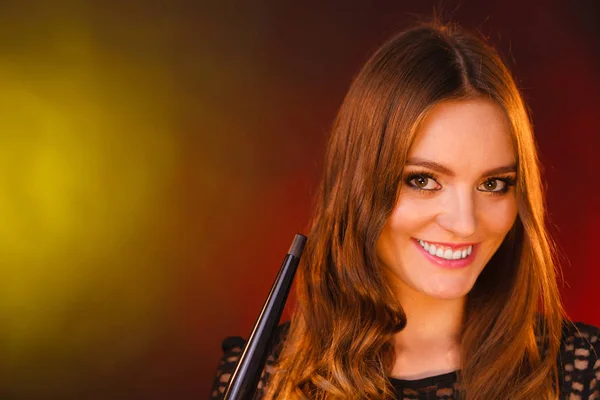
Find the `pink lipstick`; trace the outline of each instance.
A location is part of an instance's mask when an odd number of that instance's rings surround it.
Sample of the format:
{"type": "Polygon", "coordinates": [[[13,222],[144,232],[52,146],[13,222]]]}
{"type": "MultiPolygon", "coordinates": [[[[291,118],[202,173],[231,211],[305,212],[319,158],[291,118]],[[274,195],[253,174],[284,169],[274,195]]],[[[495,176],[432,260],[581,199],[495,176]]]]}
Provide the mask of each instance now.
{"type": "MultiPolygon", "coordinates": [[[[477,244],[472,244],[472,250],[471,254],[463,258],[455,260],[450,260],[436,256],[431,254],[426,250],[422,247],[418,240],[413,238],[413,242],[425,257],[433,263],[438,266],[443,268],[452,269],[458,269],[466,267],[472,263],[476,255],[479,245],[477,244]]],[[[462,248],[466,245],[461,245],[462,248]]],[[[455,248],[458,246],[451,246],[455,248]]]]}

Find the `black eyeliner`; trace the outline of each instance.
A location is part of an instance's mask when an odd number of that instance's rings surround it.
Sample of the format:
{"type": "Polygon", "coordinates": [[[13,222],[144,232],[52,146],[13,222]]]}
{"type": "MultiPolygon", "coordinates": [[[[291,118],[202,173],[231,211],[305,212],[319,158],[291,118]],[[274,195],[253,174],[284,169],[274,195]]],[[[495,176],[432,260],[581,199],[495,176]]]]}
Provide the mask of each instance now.
{"type": "Polygon", "coordinates": [[[500,195],[506,194],[510,189],[512,187],[516,185],[516,177],[509,176],[505,176],[503,177],[491,177],[487,179],[484,183],[491,181],[495,181],[496,180],[504,182],[505,186],[505,188],[501,190],[497,191],[481,191],[484,192],[500,195]]]}
{"type": "Polygon", "coordinates": [[[409,185],[412,189],[420,192],[429,193],[437,191],[439,189],[424,189],[414,185],[410,182],[416,178],[425,178],[430,179],[434,181],[439,185],[438,179],[437,175],[430,172],[424,171],[415,171],[409,173],[404,180],[405,183],[409,185]]]}
{"type": "MultiPolygon", "coordinates": [[[[408,184],[411,188],[420,192],[424,192],[429,193],[436,191],[440,189],[424,189],[414,185],[410,182],[416,178],[424,178],[431,179],[439,185],[438,178],[436,174],[426,171],[415,171],[407,174],[407,175],[404,179],[404,183],[408,184]]],[[[485,183],[496,180],[504,182],[505,188],[501,190],[495,191],[487,191],[483,190],[482,192],[498,195],[502,195],[507,193],[510,189],[510,187],[516,186],[516,177],[508,176],[494,176],[486,179],[483,183],[485,183]]]]}

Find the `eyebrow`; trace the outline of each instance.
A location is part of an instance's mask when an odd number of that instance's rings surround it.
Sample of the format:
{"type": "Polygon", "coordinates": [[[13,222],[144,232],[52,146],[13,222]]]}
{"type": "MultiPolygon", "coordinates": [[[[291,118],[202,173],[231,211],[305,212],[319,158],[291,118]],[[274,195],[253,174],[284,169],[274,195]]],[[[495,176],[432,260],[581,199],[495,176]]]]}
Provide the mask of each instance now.
{"type": "MultiPolygon", "coordinates": [[[[407,160],[406,165],[411,166],[418,166],[425,167],[432,170],[450,177],[454,177],[455,173],[449,168],[436,162],[420,158],[411,158],[407,160]]],[[[500,174],[508,173],[517,171],[517,167],[515,163],[510,165],[493,168],[484,172],[481,176],[484,177],[500,174]]]]}

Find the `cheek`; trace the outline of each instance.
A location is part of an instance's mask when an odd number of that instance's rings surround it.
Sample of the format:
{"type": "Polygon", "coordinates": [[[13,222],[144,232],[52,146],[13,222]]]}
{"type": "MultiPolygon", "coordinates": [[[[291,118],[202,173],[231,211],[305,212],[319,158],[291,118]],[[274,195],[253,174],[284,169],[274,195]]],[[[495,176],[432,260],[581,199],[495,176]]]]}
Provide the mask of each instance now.
{"type": "MultiPolygon", "coordinates": [[[[386,224],[386,231],[393,236],[399,236],[401,235],[412,236],[418,233],[420,229],[425,228],[434,220],[437,212],[444,208],[443,199],[424,201],[409,195],[404,195],[396,205],[386,224]]],[[[510,230],[514,223],[518,213],[516,197],[514,193],[510,193],[503,197],[495,199],[487,195],[481,197],[476,205],[477,218],[481,228],[490,233],[505,234],[510,230]]]]}
{"type": "Polygon", "coordinates": [[[409,199],[403,198],[396,205],[389,217],[383,229],[380,237],[377,243],[377,251],[384,263],[390,266],[399,264],[399,255],[403,253],[402,248],[410,244],[407,240],[427,224],[426,212],[431,212],[431,206],[424,206],[426,202],[420,202],[409,199]]]}
{"type": "Polygon", "coordinates": [[[503,235],[509,231],[513,225],[517,217],[518,211],[517,203],[514,194],[512,194],[495,202],[485,202],[480,209],[480,221],[485,227],[488,232],[503,235]]]}
{"type": "Polygon", "coordinates": [[[400,234],[404,233],[408,235],[414,234],[415,230],[430,222],[435,213],[435,209],[430,202],[412,198],[409,196],[404,196],[396,205],[387,222],[388,228],[396,234],[400,234]]]}
{"type": "MultiPolygon", "coordinates": [[[[388,237],[413,236],[419,233],[436,219],[436,215],[444,209],[444,198],[423,200],[425,199],[402,192],[400,198],[387,221],[384,231],[388,237]]],[[[494,198],[489,195],[484,195],[476,200],[475,210],[479,226],[489,233],[505,234],[510,230],[514,223],[518,213],[517,201],[514,191],[502,197],[494,198]]]]}

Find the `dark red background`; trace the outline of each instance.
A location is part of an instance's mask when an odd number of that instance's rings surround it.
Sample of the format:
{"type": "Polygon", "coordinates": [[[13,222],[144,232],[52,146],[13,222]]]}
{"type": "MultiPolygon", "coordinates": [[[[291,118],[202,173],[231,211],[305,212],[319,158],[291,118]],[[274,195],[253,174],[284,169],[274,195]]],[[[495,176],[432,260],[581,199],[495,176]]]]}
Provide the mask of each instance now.
{"type": "MultiPolygon", "coordinates": [[[[215,28],[214,33],[231,36],[231,50],[243,51],[240,42],[248,30],[261,32],[260,65],[256,74],[237,69],[230,71],[251,88],[254,104],[233,104],[232,116],[252,109],[255,123],[247,132],[257,142],[265,175],[250,212],[241,221],[245,228],[229,236],[229,243],[235,247],[245,243],[243,252],[228,253],[224,248],[215,261],[213,280],[227,283],[227,302],[206,312],[205,325],[212,328],[198,333],[211,363],[218,359],[220,337],[230,334],[247,335],[258,312],[293,234],[302,229],[309,213],[310,196],[318,178],[325,138],[332,120],[354,74],[379,44],[416,15],[431,16],[434,6],[466,27],[480,30],[499,48],[514,74],[531,109],[548,191],[548,206],[552,232],[562,251],[565,284],[561,289],[566,309],[572,318],[600,325],[597,290],[600,274],[594,252],[597,247],[600,194],[596,176],[600,138],[600,53],[599,8],[595,2],[523,1],[463,1],[459,7],[450,2],[412,1],[331,2],[326,5],[290,3],[264,6],[260,9],[239,9],[214,15],[235,15],[241,25],[215,28]]],[[[208,383],[212,364],[206,362],[208,383]]],[[[222,301],[223,297],[216,295],[212,301],[222,301]]]]}

